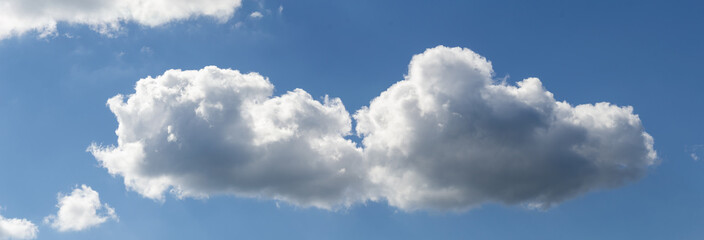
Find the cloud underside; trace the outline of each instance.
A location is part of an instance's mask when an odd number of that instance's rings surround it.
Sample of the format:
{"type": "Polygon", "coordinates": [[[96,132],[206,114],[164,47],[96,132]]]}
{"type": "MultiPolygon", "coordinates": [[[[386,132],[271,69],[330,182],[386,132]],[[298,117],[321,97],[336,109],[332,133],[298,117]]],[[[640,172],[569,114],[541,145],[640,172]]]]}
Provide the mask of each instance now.
{"type": "Polygon", "coordinates": [[[44,221],[53,228],[61,232],[79,231],[100,225],[110,219],[117,220],[117,216],[114,209],[107,204],[101,203],[99,197],[99,193],[88,186],[83,185],[79,188],[75,188],[69,195],[59,194],[57,207],[59,208],[56,215],[47,216],[44,221]]]}
{"type": "Polygon", "coordinates": [[[2,216],[0,216],[0,240],[19,239],[35,239],[38,233],[38,229],[36,225],[26,219],[10,218],[5,218],[2,216]]]}
{"type": "Polygon", "coordinates": [[[471,50],[438,46],[413,57],[405,80],[395,83],[365,107],[351,115],[337,98],[314,99],[303,90],[297,89],[278,96],[272,96],[274,87],[268,79],[256,73],[243,74],[237,71],[210,66],[196,71],[169,70],[159,77],[138,80],[135,94],[112,97],[107,103],[118,120],[118,146],[92,146],[88,149],[111,174],[122,176],[127,187],[149,198],[162,200],[168,191],[179,197],[207,197],[216,193],[277,200],[301,206],[312,206],[329,209],[366,201],[385,201],[395,207],[409,211],[420,209],[447,210],[463,210],[488,202],[546,207],[597,189],[617,187],[641,177],[657,158],[651,137],[644,131],[639,118],[630,107],[620,107],[606,102],[573,106],[563,101],[556,101],[537,78],[525,79],[514,85],[494,80],[491,63],[471,50]],[[344,137],[352,133],[353,118],[362,143],[359,147],[344,137]]]}
{"type": "Polygon", "coordinates": [[[8,0],[0,2],[0,39],[21,35],[27,32],[35,31],[44,36],[55,34],[57,23],[62,23],[87,25],[102,34],[110,35],[120,30],[122,24],[126,22],[133,22],[144,26],[155,27],[169,22],[202,16],[212,17],[221,21],[225,21],[231,17],[236,9],[241,5],[241,0],[203,0],[199,1],[181,0],[113,0],[84,1],[76,0],[55,0],[51,1],[39,0],[8,0]]]}

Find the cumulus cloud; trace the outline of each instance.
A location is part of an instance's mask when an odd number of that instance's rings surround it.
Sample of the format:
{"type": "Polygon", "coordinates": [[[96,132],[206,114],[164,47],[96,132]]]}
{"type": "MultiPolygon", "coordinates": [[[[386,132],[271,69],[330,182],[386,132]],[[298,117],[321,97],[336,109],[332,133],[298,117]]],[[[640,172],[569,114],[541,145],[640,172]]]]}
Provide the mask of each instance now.
{"type": "Polygon", "coordinates": [[[424,208],[461,210],[486,202],[495,202],[545,207],[591,190],[618,186],[642,176],[656,160],[652,137],[644,132],[639,118],[630,107],[619,107],[609,103],[586,104],[573,106],[563,101],[556,101],[537,78],[529,78],[521,81],[515,86],[493,80],[492,63],[468,49],[450,48],[440,46],[413,57],[406,79],[393,85],[356,114],[357,132],[363,136],[365,156],[371,163],[370,178],[376,184],[384,187],[382,195],[394,206],[404,209],[419,209],[424,208]]]}
{"type": "Polygon", "coordinates": [[[114,209],[107,204],[101,203],[98,192],[94,190],[90,187],[82,184],[79,188],[75,188],[68,196],[61,193],[58,194],[58,202],[57,206],[59,209],[56,215],[52,215],[48,216],[44,219],[45,223],[50,224],[52,228],[62,232],[73,231],[81,231],[101,224],[111,219],[117,220],[117,216],[114,209]]]}
{"type": "Polygon", "coordinates": [[[122,176],[127,187],[149,198],[163,200],[167,191],[179,197],[204,197],[221,194],[279,200],[303,206],[314,206],[328,209],[366,201],[386,200],[390,205],[409,211],[418,209],[463,210],[488,202],[545,207],[596,189],[617,187],[641,177],[657,159],[652,137],[645,132],[639,118],[630,107],[621,107],[608,103],[574,105],[554,99],[537,78],[529,78],[512,85],[493,79],[492,63],[470,50],[440,46],[413,57],[405,80],[396,83],[365,107],[355,113],[356,132],[362,139],[361,147],[344,138],[352,132],[352,119],[340,99],[325,97],[320,103],[300,88],[279,96],[272,96],[273,86],[267,79],[256,73],[243,74],[235,70],[207,67],[197,71],[169,70],[161,76],[138,80],[135,94],[112,97],[107,104],[118,119],[117,146],[92,146],[88,149],[111,174],[122,176]]]}
{"type": "Polygon", "coordinates": [[[198,71],[169,70],[163,76],[142,79],[137,84],[135,93],[128,96],[119,95],[110,99],[107,103],[119,122],[117,147],[92,146],[89,150],[110,173],[123,176],[127,187],[151,199],[163,199],[165,192],[170,191],[181,197],[205,197],[214,193],[226,193],[240,196],[277,199],[301,205],[331,208],[338,204],[350,204],[365,198],[365,168],[362,161],[362,151],[343,137],[351,132],[351,119],[340,99],[325,97],[322,102],[315,100],[305,91],[298,89],[276,97],[272,96],[274,86],[265,78],[255,73],[243,74],[234,70],[220,69],[211,66],[198,71]]]}
{"type": "Polygon", "coordinates": [[[71,0],[0,0],[0,39],[21,35],[27,32],[36,31],[42,36],[55,34],[57,23],[80,24],[87,25],[100,33],[109,35],[118,32],[124,22],[133,22],[144,26],[155,27],[173,21],[202,16],[212,17],[224,22],[231,17],[236,9],[241,5],[241,0],[201,0],[197,1],[185,0],[168,1],[164,0],[103,0],[93,1],[71,0]]]}
{"type": "Polygon", "coordinates": [[[0,240],[23,239],[35,239],[37,235],[38,231],[37,226],[30,221],[26,219],[10,218],[5,218],[2,216],[0,216],[0,240]]]}

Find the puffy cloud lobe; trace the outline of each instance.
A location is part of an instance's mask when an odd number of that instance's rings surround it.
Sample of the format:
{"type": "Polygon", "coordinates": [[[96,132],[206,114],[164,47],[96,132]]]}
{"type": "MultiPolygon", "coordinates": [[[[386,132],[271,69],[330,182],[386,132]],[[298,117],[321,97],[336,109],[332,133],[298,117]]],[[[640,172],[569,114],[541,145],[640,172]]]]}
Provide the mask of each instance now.
{"type": "Polygon", "coordinates": [[[102,204],[99,198],[99,193],[88,186],[83,185],[79,188],[75,188],[69,195],[64,195],[59,192],[57,206],[59,209],[56,215],[51,215],[45,218],[45,222],[51,225],[51,227],[61,232],[74,231],[81,231],[101,224],[111,219],[117,220],[117,216],[114,209],[107,204],[102,204]]]}
{"type": "Polygon", "coordinates": [[[37,235],[38,231],[37,226],[28,220],[24,219],[12,218],[5,218],[2,216],[0,216],[0,240],[21,239],[35,239],[37,235]]]}
{"type": "Polygon", "coordinates": [[[71,24],[83,24],[88,25],[100,33],[109,35],[120,29],[122,22],[134,22],[141,25],[152,27],[164,24],[172,21],[186,19],[199,16],[206,16],[213,17],[221,21],[227,20],[241,4],[241,0],[201,0],[197,1],[183,0],[101,0],[95,1],[75,0],[0,0],[0,39],[23,34],[29,31],[39,31],[43,37],[54,33],[58,22],[63,22],[71,24]]]}
{"type": "Polygon", "coordinates": [[[351,132],[351,118],[339,99],[326,97],[321,104],[300,88],[272,98],[274,86],[265,78],[255,73],[243,74],[234,70],[220,69],[211,66],[198,71],[169,70],[162,77],[141,79],[137,84],[136,93],[127,97],[119,95],[109,100],[108,105],[119,121],[117,148],[92,146],[89,150],[110,173],[123,176],[126,186],[151,199],[162,199],[165,192],[170,191],[182,197],[206,197],[213,193],[233,194],[239,196],[276,199],[304,206],[332,208],[339,204],[347,205],[365,199],[366,179],[361,150],[343,137],[351,132]]]}
{"type": "Polygon", "coordinates": [[[487,202],[546,207],[595,189],[615,187],[639,178],[657,160],[652,138],[644,131],[639,118],[630,107],[620,107],[607,103],[588,104],[575,106],[555,100],[536,78],[524,79],[515,86],[493,80],[491,63],[471,50],[439,46],[413,57],[406,79],[395,84],[354,115],[357,124],[356,131],[362,138],[362,149],[343,137],[351,133],[352,120],[339,99],[325,98],[321,104],[300,88],[277,97],[272,96],[273,86],[267,79],[255,73],[243,74],[238,71],[209,67],[196,71],[169,70],[163,76],[138,80],[135,93],[128,96],[118,95],[107,102],[118,121],[118,145],[107,147],[93,145],[88,149],[111,174],[123,176],[127,187],[149,198],[163,200],[165,192],[170,191],[181,197],[206,197],[212,194],[233,194],[239,196],[276,199],[303,206],[314,206],[328,209],[369,200],[387,200],[390,205],[409,211],[418,209],[463,210],[487,202]]]}
{"type": "Polygon", "coordinates": [[[470,50],[440,46],[415,56],[411,61],[406,79],[393,85],[356,114],[357,132],[363,136],[365,156],[371,163],[370,178],[376,184],[384,188],[382,195],[394,206],[410,210],[418,209],[463,210],[488,201],[510,204],[525,204],[535,207],[546,207],[594,189],[620,186],[627,181],[639,178],[656,159],[652,138],[644,131],[638,116],[633,114],[631,107],[620,107],[607,103],[587,104],[575,106],[555,100],[536,78],[525,79],[514,86],[492,81],[493,70],[490,62],[470,50]]]}

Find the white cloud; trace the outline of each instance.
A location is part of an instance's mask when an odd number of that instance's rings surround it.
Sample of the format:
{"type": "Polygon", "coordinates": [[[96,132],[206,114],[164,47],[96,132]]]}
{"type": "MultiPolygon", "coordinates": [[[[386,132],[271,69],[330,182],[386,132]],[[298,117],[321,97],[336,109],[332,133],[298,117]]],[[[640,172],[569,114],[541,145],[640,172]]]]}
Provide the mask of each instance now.
{"type": "Polygon", "coordinates": [[[250,15],[251,18],[255,19],[259,19],[263,17],[263,14],[261,12],[257,11],[253,12],[250,15]]]}
{"type": "Polygon", "coordinates": [[[652,138],[644,131],[639,118],[630,107],[620,107],[607,103],[587,104],[575,106],[555,100],[536,78],[525,79],[514,86],[492,79],[493,70],[490,62],[470,50],[440,46],[413,57],[406,79],[395,84],[354,115],[364,147],[360,148],[343,137],[351,133],[352,119],[340,100],[327,98],[321,103],[299,88],[280,96],[272,96],[273,84],[257,73],[242,74],[235,70],[208,67],[197,71],[168,70],[163,76],[138,80],[135,94],[112,97],[107,103],[118,120],[118,145],[114,147],[91,146],[89,150],[111,174],[122,176],[127,187],[149,198],[163,200],[167,190],[181,197],[205,197],[216,194],[273,199],[300,205],[333,208],[370,200],[387,200],[390,205],[409,211],[418,209],[463,210],[487,202],[546,207],[595,189],[616,187],[641,177],[656,160],[652,138]]]}
{"type": "Polygon", "coordinates": [[[108,105],[119,121],[117,148],[92,146],[89,150],[110,173],[123,176],[126,186],[149,198],[161,200],[167,190],[181,197],[204,197],[216,193],[225,193],[240,196],[278,199],[299,205],[332,208],[338,205],[346,205],[365,199],[365,170],[361,157],[361,150],[352,142],[343,138],[351,132],[351,118],[339,99],[326,97],[321,104],[300,88],[272,98],[273,85],[265,78],[255,73],[243,74],[234,70],[220,69],[211,66],[198,71],[170,70],[160,77],[140,79],[137,84],[135,93],[128,96],[119,95],[110,99],[108,105]]]}
{"type": "Polygon", "coordinates": [[[362,135],[365,155],[371,166],[370,177],[373,182],[384,187],[382,195],[394,206],[404,209],[420,209],[463,210],[485,202],[495,202],[546,207],[594,189],[617,187],[628,181],[638,179],[656,159],[652,138],[644,132],[639,117],[632,113],[632,107],[620,107],[607,103],[588,104],[573,106],[566,102],[556,101],[537,78],[529,78],[519,82],[514,86],[494,81],[491,62],[468,49],[450,48],[440,46],[413,57],[406,79],[393,85],[356,114],[357,132],[362,135]]]}
{"type": "Polygon", "coordinates": [[[278,13],[281,14],[282,13],[284,9],[283,5],[280,5],[278,9],[278,13]]]}
{"type": "Polygon", "coordinates": [[[690,153],[690,157],[695,161],[697,161],[700,159],[700,155],[703,154],[704,154],[704,145],[702,144],[698,144],[694,145],[688,146],[685,147],[685,151],[690,153]]]}
{"type": "Polygon", "coordinates": [[[141,53],[143,54],[152,55],[154,51],[149,47],[147,46],[143,46],[140,50],[141,53]]]}
{"type": "Polygon", "coordinates": [[[133,22],[144,26],[155,27],[173,21],[202,16],[212,17],[224,22],[231,17],[236,9],[241,5],[241,0],[202,0],[198,1],[184,0],[167,1],[163,0],[102,0],[94,1],[72,0],[0,0],[0,39],[21,35],[27,32],[36,31],[42,36],[52,35],[56,33],[56,25],[60,22],[71,24],[81,24],[86,25],[103,34],[110,35],[120,30],[122,24],[126,22],[133,22]]]}
{"type": "Polygon", "coordinates": [[[35,239],[37,235],[38,231],[37,226],[30,221],[26,219],[10,218],[5,218],[2,216],[0,216],[0,240],[23,239],[35,239]]]}
{"type": "Polygon", "coordinates": [[[62,232],[71,231],[81,231],[101,224],[110,219],[117,220],[117,216],[114,209],[107,204],[102,204],[99,198],[99,193],[88,186],[83,185],[79,188],[74,188],[70,195],[58,194],[58,202],[57,206],[59,209],[56,215],[47,216],[44,221],[49,224],[55,229],[62,232]]]}

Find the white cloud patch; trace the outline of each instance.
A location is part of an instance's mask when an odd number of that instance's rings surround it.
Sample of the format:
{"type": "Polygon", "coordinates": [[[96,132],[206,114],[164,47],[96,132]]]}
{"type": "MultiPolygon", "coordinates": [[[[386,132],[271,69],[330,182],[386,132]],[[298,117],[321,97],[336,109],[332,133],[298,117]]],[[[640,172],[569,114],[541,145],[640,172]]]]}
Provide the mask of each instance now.
{"type": "Polygon", "coordinates": [[[699,156],[704,156],[704,144],[699,144],[695,145],[687,146],[685,151],[688,152],[690,157],[695,161],[701,160],[700,159],[701,157],[699,156]]]}
{"type": "Polygon", "coordinates": [[[197,71],[168,70],[163,76],[138,80],[135,94],[112,97],[107,103],[118,120],[118,145],[108,147],[92,146],[88,149],[111,174],[122,176],[127,187],[149,198],[163,200],[165,191],[180,197],[205,197],[215,194],[232,194],[237,196],[273,199],[303,206],[314,206],[328,209],[366,201],[386,200],[390,205],[409,211],[419,209],[464,210],[486,202],[495,202],[544,208],[595,189],[617,187],[641,177],[657,160],[652,138],[644,131],[640,120],[630,107],[621,107],[608,103],[574,105],[555,100],[536,78],[525,79],[515,86],[494,80],[491,63],[471,50],[439,46],[413,57],[406,79],[395,84],[354,115],[362,142],[361,148],[343,137],[351,133],[352,119],[339,99],[325,97],[321,103],[299,88],[280,96],[272,96],[273,86],[267,79],[256,73],[243,74],[235,70],[208,67],[197,71]]]}
{"type": "Polygon", "coordinates": [[[27,32],[36,31],[42,36],[55,35],[57,23],[62,22],[70,24],[81,24],[86,25],[103,34],[110,35],[119,31],[124,22],[133,22],[144,26],[155,27],[169,22],[203,16],[212,17],[222,21],[229,19],[241,4],[241,0],[201,0],[197,1],[183,0],[166,1],[162,0],[99,0],[95,1],[73,0],[0,0],[0,39],[21,35],[27,32]]]}
{"type": "Polygon", "coordinates": [[[56,215],[52,215],[48,216],[44,219],[45,223],[50,224],[52,228],[62,232],[73,231],[81,231],[101,224],[111,219],[116,221],[118,218],[114,209],[107,204],[101,203],[98,192],[85,185],[83,185],[74,189],[68,196],[61,193],[58,194],[58,202],[57,206],[59,209],[56,215]]]}
{"type": "Polygon", "coordinates": [[[151,48],[147,46],[143,46],[140,50],[140,53],[148,55],[152,55],[154,52],[151,48]]]}
{"type": "Polygon", "coordinates": [[[26,219],[12,218],[6,218],[0,215],[0,240],[23,239],[35,239],[37,236],[38,230],[37,226],[30,221],[26,219]]]}
{"type": "Polygon", "coordinates": [[[250,15],[250,17],[254,19],[258,19],[263,18],[264,15],[260,12],[258,11],[254,11],[256,12],[252,12],[250,15]]]}

